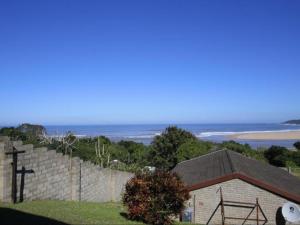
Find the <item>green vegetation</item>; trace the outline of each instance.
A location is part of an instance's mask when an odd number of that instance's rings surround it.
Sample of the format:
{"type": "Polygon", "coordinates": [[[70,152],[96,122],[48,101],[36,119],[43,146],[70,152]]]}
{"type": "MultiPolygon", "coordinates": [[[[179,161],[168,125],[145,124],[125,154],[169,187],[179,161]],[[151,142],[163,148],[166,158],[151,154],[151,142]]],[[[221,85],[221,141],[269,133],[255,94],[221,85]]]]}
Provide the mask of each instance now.
{"type": "Polygon", "coordinates": [[[155,137],[152,143],[152,148],[150,152],[151,162],[152,160],[152,165],[160,169],[171,169],[175,167],[178,162],[178,153],[179,147],[183,144],[192,140],[197,140],[197,139],[194,135],[189,132],[182,129],[180,129],[176,127],[169,127],[160,135],[155,137]]]}
{"type": "Polygon", "coordinates": [[[290,151],[287,149],[283,147],[279,146],[271,146],[270,148],[263,152],[265,157],[268,161],[271,164],[278,167],[291,167],[293,168],[300,167],[300,151],[290,151]]]}
{"type": "Polygon", "coordinates": [[[300,150],[300,141],[299,141],[295,143],[294,146],[297,150],[300,150]]]}
{"type": "Polygon", "coordinates": [[[174,223],[173,219],[183,211],[185,207],[185,203],[190,197],[189,192],[184,183],[180,180],[179,176],[174,173],[156,170],[154,173],[144,173],[138,174],[126,184],[125,191],[123,198],[123,202],[128,210],[128,218],[138,221],[143,221],[148,224],[159,225],[170,225],[174,223]]]}
{"type": "Polygon", "coordinates": [[[298,120],[290,120],[283,123],[284,124],[289,124],[296,125],[294,124],[299,125],[300,125],[300,119],[298,120]]]}
{"type": "Polygon", "coordinates": [[[28,137],[27,136],[26,134],[13,127],[5,127],[0,129],[0,134],[3,136],[8,136],[13,140],[19,140],[26,141],[28,137]]]}
{"type": "Polygon", "coordinates": [[[111,142],[110,140],[102,136],[103,137],[78,139],[74,146],[73,155],[81,158],[84,160],[88,160],[93,162],[93,163],[101,165],[105,167],[110,167],[116,169],[134,172],[139,171],[149,164],[147,157],[150,147],[143,144],[130,141],[111,142]]]}
{"type": "Polygon", "coordinates": [[[224,148],[227,149],[235,151],[249,157],[262,161],[266,161],[264,154],[265,149],[260,150],[256,150],[252,149],[250,145],[246,144],[241,144],[234,141],[225,141],[219,145],[219,148],[224,149],[224,148]]]}
{"type": "Polygon", "coordinates": [[[46,135],[46,130],[43,126],[39,125],[23,124],[19,126],[15,128],[16,127],[4,127],[0,129],[0,136],[8,136],[13,140],[20,140],[24,142],[24,144],[33,144],[37,147],[40,147],[44,145],[39,142],[41,142],[41,138],[46,135]]]}
{"type": "Polygon", "coordinates": [[[206,154],[210,152],[214,145],[210,142],[192,139],[184,143],[178,148],[177,155],[177,161],[180,162],[206,154]]]}
{"type": "MultiPolygon", "coordinates": [[[[64,137],[54,138],[50,138],[42,134],[45,130],[38,125],[30,125],[26,124],[15,128],[12,127],[0,129],[0,135],[10,136],[14,140],[22,140],[25,144],[30,143],[37,147],[45,146],[50,149],[54,149],[65,154],[69,154],[73,157],[79,157],[86,161],[90,161],[101,166],[116,169],[133,172],[138,172],[149,166],[154,166],[160,169],[166,170],[170,170],[179,162],[203,155],[212,151],[226,148],[240,153],[246,156],[278,166],[300,167],[300,151],[290,151],[283,147],[277,146],[273,146],[268,149],[252,149],[250,145],[246,144],[241,144],[234,141],[226,141],[219,144],[207,141],[203,141],[196,138],[192,133],[176,127],[168,127],[160,136],[156,136],[150,145],[146,145],[132,141],[127,141],[113,142],[106,137],[102,136],[91,138],[77,138],[69,132],[64,137]]],[[[300,142],[296,142],[294,145],[296,149],[300,149],[300,142]]]]}
{"type": "Polygon", "coordinates": [[[285,167],[286,165],[288,155],[288,151],[286,148],[278,146],[273,146],[264,152],[264,154],[266,158],[269,162],[271,164],[275,166],[281,167],[285,167]]]}
{"type": "Polygon", "coordinates": [[[0,213],[1,223],[6,224],[11,224],[20,225],[25,223],[28,224],[35,224],[37,218],[35,217],[40,216],[55,220],[51,222],[48,222],[48,224],[59,224],[54,222],[54,221],[58,221],[67,224],[108,224],[106,225],[117,224],[123,225],[132,224],[141,224],[143,223],[133,222],[128,220],[124,217],[125,211],[124,207],[120,204],[114,203],[107,203],[103,204],[97,203],[73,202],[56,201],[36,201],[32,202],[29,202],[17,204],[16,205],[10,204],[0,204],[0,213]],[[27,213],[32,215],[31,218],[22,213],[27,213]]]}
{"type": "Polygon", "coordinates": [[[292,174],[300,178],[300,167],[290,167],[291,171],[292,174]]]}
{"type": "MultiPolygon", "coordinates": [[[[97,203],[77,202],[55,201],[35,201],[31,202],[27,202],[14,205],[15,204],[10,204],[0,203],[0,212],[1,224],[12,225],[37,225],[35,224],[44,225],[76,225],[80,224],[95,225],[128,225],[132,224],[141,225],[145,223],[128,220],[126,216],[126,209],[119,203],[97,203]]],[[[180,225],[184,223],[176,223],[180,225]]]]}

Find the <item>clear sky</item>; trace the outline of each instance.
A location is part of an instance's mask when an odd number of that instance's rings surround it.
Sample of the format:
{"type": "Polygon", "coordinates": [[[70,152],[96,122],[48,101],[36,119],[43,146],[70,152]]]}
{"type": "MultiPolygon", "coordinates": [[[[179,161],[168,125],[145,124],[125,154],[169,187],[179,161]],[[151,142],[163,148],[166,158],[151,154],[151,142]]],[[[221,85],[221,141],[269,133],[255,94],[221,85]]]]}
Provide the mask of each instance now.
{"type": "Polygon", "coordinates": [[[0,2],[0,97],[0,124],[5,125],[27,122],[46,124],[108,124],[153,123],[206,123],[279,122],[300,117],[300,0],[257,0],[216,1],[212,0],[181,0],[93,1],[58,0],[40,1],[9,0],[0,2]]]}

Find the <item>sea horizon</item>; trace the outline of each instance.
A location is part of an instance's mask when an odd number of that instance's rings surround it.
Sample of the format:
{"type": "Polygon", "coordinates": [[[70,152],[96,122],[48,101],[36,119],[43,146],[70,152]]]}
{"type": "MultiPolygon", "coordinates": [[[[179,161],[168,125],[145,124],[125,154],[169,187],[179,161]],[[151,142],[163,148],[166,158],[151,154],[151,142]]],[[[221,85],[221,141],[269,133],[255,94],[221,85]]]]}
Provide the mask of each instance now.
{"type": "MultiPolygon", "coordinates": [[[[218,123],[172,124],[165,124],[129,124],[97,125],[45,125],[48,135],[62,135],[69,131],[80,137],[94,137],[103,135],[109,138],[113,141],[130,140],[146,144],[150,144],[154,137],[161,134],[167,126],[178,126],[178,127],[189,131],[195,135],[198,139],[216,142],[228,141],[231,140],[228,135],[247,133],[265,132],[300,131],[300,126],[283,124],[281,123],[218,123]]],[[[295,141],[293,140],[237,140],[233,140],[243,144],[247,143],[255,148],[262,147],[269,147],[272,145],[278,145],[290,148],[292,148],[295,141]]]]}
{"type": "MultiPolygon", "coordinates": [[[[128,140],[142,143],[147,145],[151,143],[154,137],[161,134],[168,126],[176,126],[186,130],[194,134],[199,140],[210,141],[218,143],[225,141],[233,140],[242,144],[248,144],[254,148],[265,147],[269,147],[273,145],[277,145],[289,148],[293,148],[293,145],[297,140],[246,140],[229,138],[231,135],[249,133],[279,132],[300,131],[300,125],[277,123],[155,123],[151,124],[144,123],[142,124],[85,124],[77,125],[73,124],[67,125],[43,125],[46,129],[48,136],[61,136],[68,132],[71,132],[79,138],[90,137],[105,136],[114,141],[128,140]]],[[[0,125],[0,127],[8,127],[0,125]]],[[[10,125],[14,127],[18,125],[10,125]]]]}

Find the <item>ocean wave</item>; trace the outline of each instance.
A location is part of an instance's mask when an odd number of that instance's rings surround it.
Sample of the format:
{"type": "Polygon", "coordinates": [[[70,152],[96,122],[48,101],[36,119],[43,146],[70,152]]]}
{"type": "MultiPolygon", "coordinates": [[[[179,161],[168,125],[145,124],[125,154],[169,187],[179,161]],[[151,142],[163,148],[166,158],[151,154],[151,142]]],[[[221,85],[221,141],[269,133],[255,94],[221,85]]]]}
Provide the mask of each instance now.
{"type": "MultiPolygon", "coordinates": [[[[67,136],[65,134],[61,135],[58,135],[55,134],[51,135],[47,135],[48,137],[53,138],[62,138],[67,136]]],[[[89,136],[87,135],[81,135],[77,134],[79,135],[74,134],[72,135],[78,138],[84,138],[89,136]]]]}
{"type": "Polygon", "coordinates": [[[224,136],[237,134],[237,132],[202,132],[199,134],[194,135],[199,138],[203,138],[213,136],[224,136]]]}
{"type": "Polygon", "coordinates": [[[300,131],[300,130],[286,129],[284,130],[277,130],[259,131],[243,131],[235,132],[231,131],[225,132],[201,132],[200,134],[196,134],[196,137],[201,138],[209,137],[214,136],[226,136],[242,134],[246,134],[261,133],[274,133],[287,132],[296,131],[300,131]]]}
{"type": "Polygon", "coordinates": [[[159,136],[163,133],[159,132],[157,132],[157,133],[145,135],[139,135],[125,136],[125,138],[134,139],[151,139],[157,136],[159,136]]]}

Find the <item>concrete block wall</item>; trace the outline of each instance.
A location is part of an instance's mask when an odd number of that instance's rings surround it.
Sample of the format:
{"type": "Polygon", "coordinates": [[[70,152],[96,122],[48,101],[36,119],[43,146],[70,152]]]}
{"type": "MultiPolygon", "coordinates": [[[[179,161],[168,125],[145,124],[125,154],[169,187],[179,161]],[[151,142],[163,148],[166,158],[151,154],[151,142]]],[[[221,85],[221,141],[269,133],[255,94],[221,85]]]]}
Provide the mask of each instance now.
{"type": "MultiPolygon", "coordinates": [[[[192,197],[188,203],[193,209],[195,207],[195,223],[200,224],[206,224],[213,212],[216,208],[220,201],[220,194],[218,191],[222,186],[224,200],[231,201],[247,202],[251,203],[255,203],[257,198],[259,199],[259,203],[266,216],[268,220],[268,224],[276,224],[276,214],[279,208],[285,203],[290,201],[279,196],[260,188],[253,185],[245,182],[239,179],[234,179],[229,181],[228,181],[208,187],[196,190],[190,193],[192,197]],[[194,197],[195,198],[195,206],[194,204],[194,197]]],[[[247,217],[247,216],[251,210],[249,209],[245,209],[225,207],[225,211],[226,217],[247,217]]],[[[210,224],[221,224],[221,213],[220,209],[219,209],[210,224]]],[[[239,224],[243,221],[230,220],[226,220],[226,224],[239,224]]],[[[256,212],[249,218],[256,219],[256,212]]],[[[256,224],[256,222],[254,221],[246,223],[249,224],[256,224]]],[[[259,213],[259,219],[264,217],[259,213]]]]}
{"type": "Polygon", "coordinates": [[[0,193],[0,199],[3,199],[4,197],[4,185],[5,187],[4,178],[5,169],[4,162],[4,154],[2,154],[1,153],[5,152],[4,151],[5,144],[2,142],[0,142],[0,193]]]}
{"type": "MultiPolygon", "coordinates": [[[[18,150],[25,150],[26,152],[18,155],[18,171],[25,167],[25,170],[33,170],[35,173],[25,173],[24,180],[23,197],[24,201],[39,200],[62,200],[85,201],[98,202],[119,201],[125,184],[134,175],[130,173],[102,168],[89,162],[84,162],[78,158],[74,158],[70,159],[69,156],[58,153],[54,150],[48,150],[45,148],[35,148],[31,145],[23,145],[21,141],[11,142],[7,137],[0,137],[0,201],[7,202],[11,202],[11,191],[12,169],[11,164],[12,160],[12,156],[5,155],[5,152],[12,151],[13,145],[18,150]]],[[[18,174],[18,199],[20,199],[22,174],[18,174]]]]}
{"type": "Polygon", "coordinates": [[[0,201],[8,202],[11,201],[11,179],[12,175],[11,164],[12,160],[8,159],[6,155],[5,156],[5,152],[7,152],[12,148],[13,144],[9,139],[8,137],[0,137],[0,201]]]}

